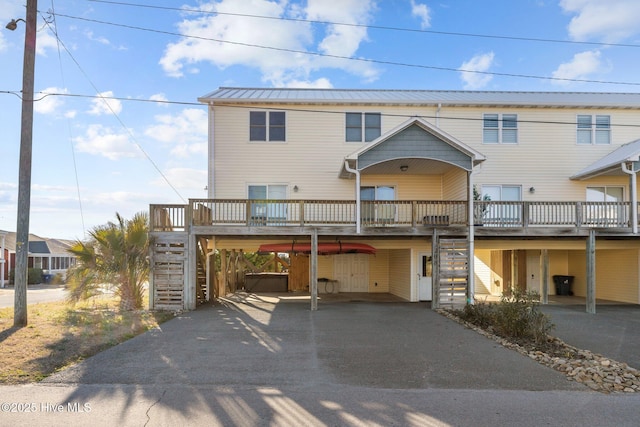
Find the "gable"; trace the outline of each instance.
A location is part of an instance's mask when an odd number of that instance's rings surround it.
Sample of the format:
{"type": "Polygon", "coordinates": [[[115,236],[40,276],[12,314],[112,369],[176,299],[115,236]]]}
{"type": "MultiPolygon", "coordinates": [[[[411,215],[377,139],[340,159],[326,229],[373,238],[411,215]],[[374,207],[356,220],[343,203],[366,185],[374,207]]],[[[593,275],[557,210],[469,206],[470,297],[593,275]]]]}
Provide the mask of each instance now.
{"type": "Polygon", "coordinates": [[[393,159],[404,158],[410,158],[436,160],[458,166],[466,170],[472,170],[473,157],[461,151],[414,123],[406,128],[391,136],[358,156],[358,168],[364,169],[372,165],[393,159]]]}

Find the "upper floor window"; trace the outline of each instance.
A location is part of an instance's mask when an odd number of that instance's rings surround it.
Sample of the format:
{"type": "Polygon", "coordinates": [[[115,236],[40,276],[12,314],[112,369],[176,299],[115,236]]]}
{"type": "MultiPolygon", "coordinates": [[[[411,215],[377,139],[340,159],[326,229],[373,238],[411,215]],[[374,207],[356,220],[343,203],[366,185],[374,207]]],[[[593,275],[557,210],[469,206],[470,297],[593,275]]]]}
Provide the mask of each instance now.
{"type": "Polygon", "coordinates": [[[517,127],[517,114],[483,114],[483,143],[492,144],[502,143],[505,144],[515,144],[518,142],[517,127]]]}
{"type": "Polygon", "coordinates": [[[381,117],[380,113],[346,113],[346,142],[370,142],[377,138],[381,135],[381,117]]]}
{"type": "Polygon", "coordinates": [[[610,144],[610,115],[577,115],[577,144],[610,144]]]}
{"type": "Polygon", "coordinates": [[[250,141],[285,141],[285,112],[281,111],[250,111],[250,141]]]}

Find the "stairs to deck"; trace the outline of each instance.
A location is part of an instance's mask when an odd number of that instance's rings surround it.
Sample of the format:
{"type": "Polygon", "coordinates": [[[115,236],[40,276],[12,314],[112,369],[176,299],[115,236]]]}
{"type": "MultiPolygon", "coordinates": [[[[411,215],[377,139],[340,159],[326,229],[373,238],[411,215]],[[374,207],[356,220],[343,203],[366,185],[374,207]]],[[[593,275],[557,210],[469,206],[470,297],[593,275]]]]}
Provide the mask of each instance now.
{"type": "Polygon", "coordinates": [[[467,301],[469,274],[468,258],[469,250],[468,240],[464,239],[450,239],[438,238],[438,269],[437,292],[437,302],[440,307],[458,308],[464,306],[467,301]]]}

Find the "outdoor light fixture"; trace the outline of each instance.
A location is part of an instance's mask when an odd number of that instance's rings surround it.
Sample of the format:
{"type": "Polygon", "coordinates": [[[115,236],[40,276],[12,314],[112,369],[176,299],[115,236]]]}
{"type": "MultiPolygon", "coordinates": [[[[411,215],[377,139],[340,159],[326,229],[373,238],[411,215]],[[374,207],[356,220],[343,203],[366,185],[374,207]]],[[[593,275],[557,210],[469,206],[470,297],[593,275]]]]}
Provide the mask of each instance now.
{"type": "Polygon", "coordinates": [[[534,192],[535,194],[535,187],[530,187],[529,190],[529,192],[533,194],[534,192]]]}
{"type": "Polygon", "coordinates": [[[296,184],[293,188],[294,193],[295,192],[298,192],[299,190],[299,188],[296,184]]]}
{"type": "Polygon", "coordinates": [[[402,165],[401,164],[400,169],[402,172],[406,172],[408,169],[409,168],[408,165],[402,165]]]}
{"type": "Polygon", "coordinates": [[[26,22],[24,19],[20,18],[18,19],[13,19],[7,24],[5,28],[11,31],[12,31],[16,30],[17,26],[17,22],[22,21],[22,22],[26,22]]]}

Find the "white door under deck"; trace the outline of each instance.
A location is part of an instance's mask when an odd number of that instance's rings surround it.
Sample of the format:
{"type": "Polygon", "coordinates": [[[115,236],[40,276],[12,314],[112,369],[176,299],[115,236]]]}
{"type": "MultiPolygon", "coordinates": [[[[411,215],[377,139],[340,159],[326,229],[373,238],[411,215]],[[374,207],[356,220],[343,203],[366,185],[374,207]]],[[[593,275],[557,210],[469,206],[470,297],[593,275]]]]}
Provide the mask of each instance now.
{"type": "Polygon", "coordinates": [[[369,255],[365,254],[340,254],[335,256],[334,261],[334,267],[335,279],[338,281],[340,292],[369,292],[368,282],[369,260],[369,255]]]}
{"type": "Polygon", "coordinates": [[[428,252],[419,252],[417,259],[418,301],[432,301],[432,254],[428,252]]]}

